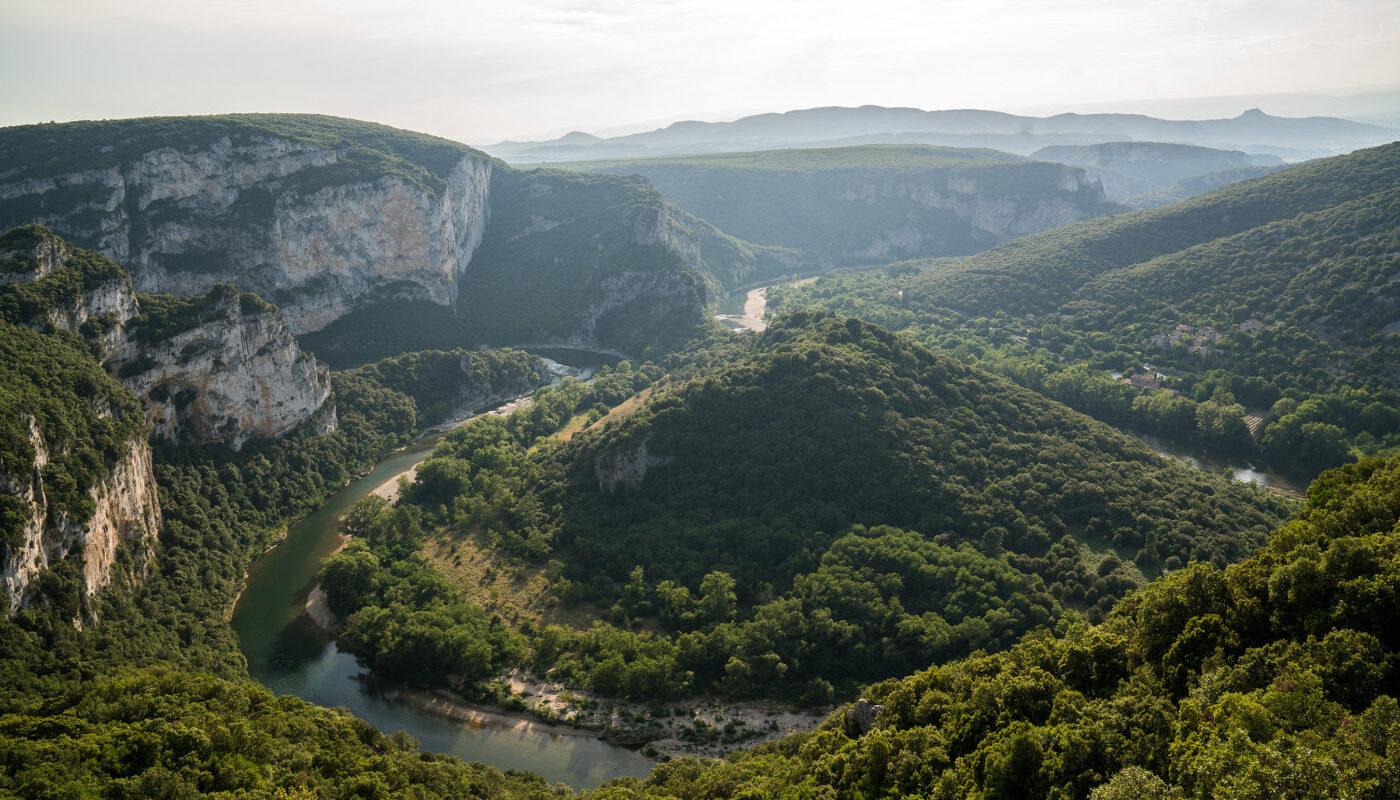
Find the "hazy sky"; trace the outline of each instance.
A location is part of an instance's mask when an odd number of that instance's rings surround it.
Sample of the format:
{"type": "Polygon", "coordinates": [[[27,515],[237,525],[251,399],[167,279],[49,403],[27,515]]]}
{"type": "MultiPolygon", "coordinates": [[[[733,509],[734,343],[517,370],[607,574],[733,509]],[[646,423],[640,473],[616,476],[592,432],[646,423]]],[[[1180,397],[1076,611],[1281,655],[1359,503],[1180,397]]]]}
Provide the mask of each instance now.
{"type": "Polygon", "coordinates": [[[685,118],[728,119],[748,113],[826,105],[900,105],[927,108],[1024,108],[1149,98],[1314,90],[1400,82],[1400,3],[1395,0],[785,0],[297,0],[0,0],[0,123],[240,111],[308,111],[368,119],[475,143],[561,133],[574,127],[594,132],[685,118]]]}

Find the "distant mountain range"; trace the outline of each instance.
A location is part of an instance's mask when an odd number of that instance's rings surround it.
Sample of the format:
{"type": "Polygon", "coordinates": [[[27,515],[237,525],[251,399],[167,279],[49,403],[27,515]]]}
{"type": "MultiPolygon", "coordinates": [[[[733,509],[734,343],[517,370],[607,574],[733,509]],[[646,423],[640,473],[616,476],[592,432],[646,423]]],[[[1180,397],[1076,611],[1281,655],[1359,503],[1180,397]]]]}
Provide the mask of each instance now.
{"type": "Polygon", "coordinates": [[[679,154],[883,143],[916,143],[969,147],[986,147],[1024,155],[1052,145],[1086,145],[1114,141],[1147,141],[1179,143],[1273,155],[1292,161],[1333,155],[1400,139],[1400,129],[1330,117],[1277,118],[1254,108],[1229,119],[1170,120],[1135,114],[1061,114],[1042,118],[975,109],[928,111],[919,109],[866,106],[816,108],[755,115],[728,122],[681,121],[657,130],[603,139],[580,131],[549,141],[504,141],[482,149],[509,162],[524,163],[679,154]]]}

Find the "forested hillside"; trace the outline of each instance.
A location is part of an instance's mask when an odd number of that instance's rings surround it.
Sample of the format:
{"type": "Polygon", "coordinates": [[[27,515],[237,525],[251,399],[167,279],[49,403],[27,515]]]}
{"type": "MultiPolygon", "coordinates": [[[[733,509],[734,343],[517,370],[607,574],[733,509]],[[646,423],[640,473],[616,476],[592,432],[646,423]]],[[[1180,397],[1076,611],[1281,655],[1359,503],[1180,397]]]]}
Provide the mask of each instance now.
{"type": "Polygon", "coordinates": [[[1395,231],[1400,219],[1395,191],[1400,179],[1400,145],[1391,145],[1289,169],[1156,211],[1133,213],[1033,236],[967,259],[895,265],[883,271],[824,277],[814,284],[770,289],[769,300],[776,311],[818,307],[876,322],[1034,389],[1102,420],[1236,457],[1265,459],[1277,468],[1304,477],[1361,456],[1390,454],[1400,445],[1396,280],[1395,231]],[[1241,231],[1216,236],[1211,229],[1241,231]]]}
{"type": "Polygon", "coordinates": [[[582,172],[642,175],[674,204],[747,241],[799,250],[814,255],[824,265],[880,264],[910,258],[974,253],[1015,237],[1119,210],[1080,169],[1033,161],[994,150],[911,145],[876,146],[780,150],[631,160],[574,162],[562,166],[582,172]]]}
{"type": "Polygon", "coordinates": [[[1264,177],[1226,187],[1176,205],[1075,224],[1020,239],[974,257],[933,264],[909,288],[911,302],[925,306],[941,306],[969,313],[1050,313],[1099,275],[1306,213],[1320,212],[1400,186],[1400,142],[1297,166],[1264,177]]]}
{"type": "Polygon", "coordinates": [[[1397,636],[1390,619],[1397,609],[1400,460],[1371,461],[1326,474],[1310,489],[1307,507],[1256,556],[1224,570],[1201,564],[1167,575],[1121,603],[1100,626],[1070,625],[1059,634],[1038,631],[1002,654],[983,654],[870,687],[862,696],[879,709],[868,729],[855,714],[835,714],[820,729],[717,762],[684,761],[660,766],[644,781],[601,788],[595,798],[813,797],[1050,798],[1129,800],[1182,798],[1389,798],[1400,783],[1397,636]]]}
{"type": "Polygon", "coordinates": [[[556,679],[638,699],[656,699],[704,689],[737,697],[776,692],[815,703],[853,685],[980,649],[997,649],[1075,608],[1097,619],[1148,576],[1198,560],[1227,564],[1247,555],[1288,506],[1267,494],[1162,460],[1139,443],[1007,382],[929,352],[872,325],[820,315],[795,315],[749,341],[702,353],[636,401],[604,403],[595,389],[561,387],[509,420],[482,420],[452,433],[419,471],[405,507],[363,507],[350,528],[358,542],[328,563],[322,579],[347,639],[390,675],[417,682],[488,675],[522,658],[556,679]],[[617,630],[522,627],[523,639],[485,627],[486,616],[416,554],[434,541],[480,543],[520,564],[547,564],[555,601],[605,609],[617,630]],[[481,652],[453,649],[454,630],[476,630],[481,652]],[[626,631],[644,622],[656,635],[626,631]],[[433,599],[399,604],[402,596],[433,599]]]}

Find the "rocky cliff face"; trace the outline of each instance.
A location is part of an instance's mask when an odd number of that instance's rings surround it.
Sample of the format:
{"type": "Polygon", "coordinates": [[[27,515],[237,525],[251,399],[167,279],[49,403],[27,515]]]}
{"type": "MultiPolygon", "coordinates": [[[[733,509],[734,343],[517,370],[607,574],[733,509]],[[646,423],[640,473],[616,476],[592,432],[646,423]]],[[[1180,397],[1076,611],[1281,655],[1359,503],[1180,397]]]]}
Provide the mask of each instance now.
{"type": "Polygon", "coordinates": [[[252,438],[276,438],[300,429],[321,433],[335,430],[336,420],[328,369],[303,352],[288,327],[273,308],[252,304],[236,291],[217,288],[203,300],[197,324],[154,340],[148,340],[139,324],[108,357],[107,366],[145,405],[148,425],[154,436],[196,443],[224,442],[237,449],[252,438]]]}
{"type": "Polygon", "coordinates": [[[670,464],[673,459],[668,456],[659,456],[649,451],[649,435],[629,448],[612,451],[598,455],[594,461],[594,471],[600,489],[611,492],[621,485],[632,487],[638,486],[648,473],[654,468],[670,464]]]}
{"type": "Polygon", "coordinates": [[[723,267],[740,266],[731,274],[711,268],[728,285],[742,285],[774,275],[819,271],[834,265],[880,264],[903,259],[971,254],[1026,234],[1122,210],[1106,200],[1102,187],[1077,167],[1031,161],[990,151],[906,146],[902,147],[859,147],[711,155],[669,159],[587,163],[572,166],[594,173],[639,174],[651,182],[670,203],[742,240],[740,244],[755,251],[765,245],[770,252],[763,257],[792,261],[793,270],[774,264],[772,273],[759,266],[746,276],[744,259],[729,259],[723,267]]]}
{"type": "Polygon", "coordinates": [[[0,273],[0,293],[9,285],[34,297],[32,302],[15,304],[28,309],[27,319],[13,320],[32,327],[51,326],[83,334],[102,343],[103,366],[144,402],[151,433],[159,437],[202,443],[225,442],[237,449],[253,437],[278,437],[296,430],[331,431],[336,423],[328,369],[300,349],[291,331],[275,308],[226,284],[194,299],[145,296],[144,306],[123,270],[96,253],[75,248],[42,228],[32,228],[20,246],[4,250],[0,257],[18,271],[0,273]]]}
{"type": "Polygon", "coordinates": [[[934,214],[911,213],[909,223],[872,230],[864,244],[854,240],[843,253],[843,257],[866,263],[880,263],[919,256],[951,254],[989,247],[1025,235],[1087,219],[1112,210],[1105,200],[1103,187],[1079,168],[1062,168],[1054,176],[1042,176],[1041,185],[1029,184],[1021,191],[1010,191],[975,171],[907,180],[892,178],[846,185],[834,194],[842,203],[871,206],[907,204],[934,214]]]}
{"type": "Polygon", "coordinates": [[[3,223],[42,223],[119,261],[129,269],[138,291],[194,295],[228,280],[278,302],[295,333],[316,330],[367,299],[416,298],[449,305],[484,231],[492,161],[476,154],[462,155],[443,181],[414,181],[415,176],[356,168],[336,148],[244,130],[196,142],[134,150],[109,168],[75,170],[5,182],[0,177],[0,201],[23,215],[3,223]]]}
{"type": "Polygon", "coordinates": [[[645,182],[609,175],[578,179],[556,171],[519,172],[457,143],[351,120],[296,115],[240,115],[30,126],[0,130],[0,166],[0,194],[0,228],[38,222],[127,266],[137,291],[197,295],[227,281],[277,303],[293,331],[347,363],[373,339],[376,353],[481,343],[569,340],[640,352],[637,343],[685,340],[702,321],[707,292],[694,290],[697,280],[723,286],[804,269],[799,254],[741,243],[670,207],[645,182]],[[643,304],[645,286],[663,289],[657,301],[671,330],[618,326],[586,327],[602,307],[616,306],[615,276],[625,273],[644,278],[628,299],[643,304]],[[691,268],[684,308],[671,305],[678,263],[691,268]],[[446,316],[451,333],[438,333],[446,316]]]}
{"type": "Polygon", "coordinates": [[[677,255],[697,271],[714,277],[722,288],[729,289],[780,276],[821,271],[832,267],[831,262],[818,255],[788,248],[758,245],[729,236],[708,222],[668,203],[658,202],[643,213],[636,213],[631,221],[633,237],[638,244],[657,246],[677,255]]]}
{"type": "Polygon", "coordinates": [[[160,514],[149,445],[143,440],[130,440],[127,454],[112,465],[107,478],[89,489],[88,496],[94,509],[89,519],[77,520],[65,509],[51,506],[45,492],[43,475],[50,460],[50,450],[32,416],[24,416],[35,458],[30,465],[6,465],[0,472],[0,492],[18,498],[23,516],[18,540],[0,547],[5,556],[0,576],[9,601],[8,614],[20,608],[32,578],[47,566],[74,554],[83,557],[84,588],[89,597],[109,584],[118,546],[134,542],[138,555],[135,562],[142,570],[155,543],[160,523],[160,514]]]}

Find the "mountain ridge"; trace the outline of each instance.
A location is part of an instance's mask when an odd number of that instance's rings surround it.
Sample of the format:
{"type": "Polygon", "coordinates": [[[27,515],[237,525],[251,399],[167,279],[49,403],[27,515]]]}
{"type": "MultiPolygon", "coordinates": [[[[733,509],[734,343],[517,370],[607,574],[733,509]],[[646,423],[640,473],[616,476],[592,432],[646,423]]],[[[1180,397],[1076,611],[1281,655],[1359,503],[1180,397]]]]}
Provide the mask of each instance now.
{"type": "Polygon", "coordinates": [[[883,141],[898,141],[895,137],[923,136],[929,144],[973,144],[976,140],[960,141],[939,137],[983,137],[984,145],[1025,155],[1042,146],[1054,144],[1089,144],[1125,139],[1176,142],[1221,148],[1274,152],[1300,158],[1331,155],[1400,138],[1400,130],[1333,117],[1274,117],[1253,108],[1232,118],[1205,120],[1167,120],[1140,114],[1087,114],[1067,113],[1038,117],[975,109],[925,111],[919,108],[855,107],[832,106],[753,115],[726,122],[682,121],[659,129],[603,139],[580,146],[558,139],[540,142],[505,142],[483,146],[484,150],[512,162],[585,159],[590,157],[631,156],[765,149],[798,146],[827,146],[846,137],[885,137],[883,141]]]}

